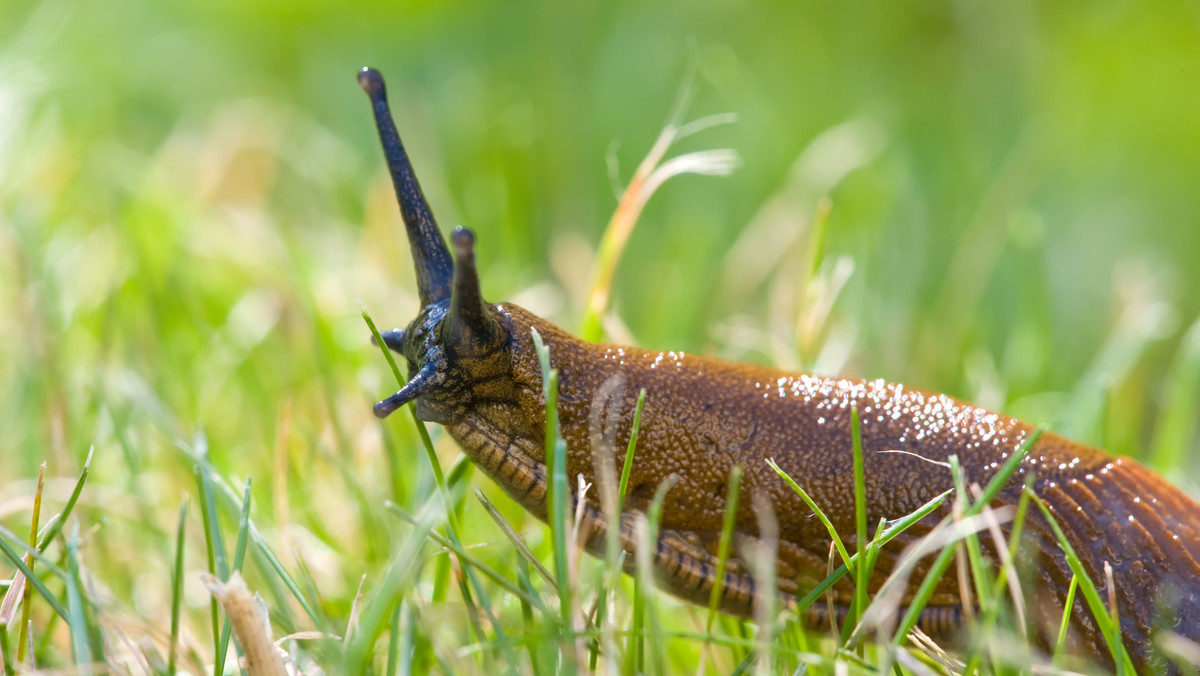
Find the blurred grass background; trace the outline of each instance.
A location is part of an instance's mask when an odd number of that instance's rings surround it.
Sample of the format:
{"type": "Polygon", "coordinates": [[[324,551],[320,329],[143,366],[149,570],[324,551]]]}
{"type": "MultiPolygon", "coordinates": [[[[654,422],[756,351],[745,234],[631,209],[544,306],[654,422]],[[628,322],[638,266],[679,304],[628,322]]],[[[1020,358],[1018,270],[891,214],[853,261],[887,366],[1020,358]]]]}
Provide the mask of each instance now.
{"type": "MultiPolygon", "coordinates": [[[[376,423],[368,404],[395,388],[359,317],[358,298],[382,326],[405,325],[417,311],[413,272],[356,69],[373,64],[386,75],[397,121],[443,229],[461,223],[476,229],[485,295],[521,302],[572,330],[579,326],[590,258],[621,188],[662,127],[689,71],[696,77],[687,119],[731,111],[739,120],[688,139],[680,149],[734,148],[743,166],[728,178],[684,177],[667,184],[649,203],[616,275],[610,334],[621,341],[909,383],[976,401],[1150,463],[1197,495],[1200,368],[1200,6],[1195,3],[734,3],[363,3],[350,10],[319,2],[14,2],[0,4],[0,520],[26,531],[37,466],[48,462],[47,510],[62,503],[91,444],[97,455],[77,519],[88,537],[82,556],[107,607],[148,627],[166,627],[174,526],[180,499],[196,490],[191,452],[204,445],[214,469],[234,485],[255,478],[255,519],[287,565],[304,569],[333,625],[344,624],[360,576],[386,564],[399,524],[381,509],[385,498],[412,507],[430,495],[432,482],[407,419],[376,423]],[[820,197],[833,200],[817,291],[802,288],[809,228],[820,197]]],[[[467,532],[483,556],[513,561],[488,518],[467,518],[467,532]]],[[[189,577],[185,639],[204,635],[208,597],[189,577]]],[[[544,553],[544,533],[484,479],[477,482],[544,553]]],[[[204,568],[202,531],[194,514],[186,569],[204,568]]],[[[41,655],[52,662],[67,640],[50,628],[41,655]]],[[[35,626],[46,627],[49,609],[34,607],[35,626]]],[[[456,450],[440,440],[445,463],[456,450]]]]}

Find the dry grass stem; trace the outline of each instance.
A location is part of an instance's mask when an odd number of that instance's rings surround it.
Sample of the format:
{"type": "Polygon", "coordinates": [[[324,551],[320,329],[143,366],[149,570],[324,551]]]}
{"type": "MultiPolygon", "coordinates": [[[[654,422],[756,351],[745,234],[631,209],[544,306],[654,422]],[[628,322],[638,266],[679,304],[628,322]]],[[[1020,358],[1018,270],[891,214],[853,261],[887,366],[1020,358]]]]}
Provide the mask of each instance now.
{"type": "Polygon", "coordinates": [[[269,621],[261,612],[258,600],[250,591],[239,573],[235,572],[226,584],[212,575],[204,574],[200,577],[205,586],[222,607],[232,626],[234,634],[242,648],[246,669],[251,676],[289,676],[283,657],[270,636],[269,621]]]}

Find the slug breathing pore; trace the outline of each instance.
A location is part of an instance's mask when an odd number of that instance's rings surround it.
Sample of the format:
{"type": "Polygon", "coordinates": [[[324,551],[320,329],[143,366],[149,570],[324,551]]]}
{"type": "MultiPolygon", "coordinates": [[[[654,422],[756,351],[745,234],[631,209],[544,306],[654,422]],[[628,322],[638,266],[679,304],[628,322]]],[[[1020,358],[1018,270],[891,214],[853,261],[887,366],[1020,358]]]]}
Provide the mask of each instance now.
{"type": "MultiPolygon", "coordinates": [[[[602,458],[618,475],[632,428],[637,393],[647,391],[617,542],[629,552],[639,547],[631,515],[646,509],[656,489],[669,478],[676,480],[664,499],[659,536],[650,557],[661,587],[686,600],[706,605],[716,580],[727,483],[735,467],[743,467],[742,500],[735,516],[735,546],[721,581],[720,608],[729,613],[750,617],[757,595],[773,594],[790,604],[825,579],[831,536],[808,507],[766,462],[771,458],[814,499],[849,545],[856,533],[851,410],[860,412],[868,524],[910,514],[954,485],[945,462],[956,455],[968,482],[983,485],[1038,432],[1031,425],[945,396],[878,380],[819,377],[689,355],[587,343],[512,303],[488,304],[482,298],[471,231],[456,227],[447,248],[391,118],[382,77],[374,69],[362,69],[357,80],[369,96],[413,256],[422,310],[408,326],[381,334],[387,347],[405,358],[410,379],[399,391],[374,406],[380,419],[413,401],[419,418],[443,425],[470,458],[514,499],[539,518],[546,519],[545,402],[532,332],[540,334],[559,373],[559,416],[569,475],[596,482],[593,402],[603,400],[613,432],[611,457],[602,458]],[[769,505],[777,520],[776,589],[757,589],[749,562],[760,534],[755,505],[769,505]]],[[[1016,506],[1028,476],[1104,598],[1117,600],[1121,637],[1138,670],[1167,668],[1155,639],[1168,631],[1200,643],[1200,505],[1141,464],[1047,433],[1036,437],[1016,472],[993,500],[992,507],[1016,506]],[[1107,589],[1105,566],[1111,567],[1113,588],[1107,589]]],[[[1035,644],[1052,646],[1073,575],[1048,522],[1031,508],[1019,549],[1030,569],[1028,622],[1035,644]]],[[[956,580],[946,575],[919,616],[918,626],[936,637],[959,629],[966,613],[956,580]]],[[[1114,660],[1094,615],[1079,596],[1072,611],[1071,646],[1103,665],[1114,660]]],[[[906,545],[929,533],[951,510],[945,504],[881,549],[869,591],[876,591],[906,545]]],[[[594,490],[580,507],[589,551],[603,552],[610,523],[594,490]]],[[[816,626],[844,618],[854,598],[853,583],[845,577],[831,587],[834,619],[822,602],[810,605],[804,620],[816,626]]],[[[916,566],[901,604],[909,604],[932,562],[928,557],[916,566]]],[[[989,538],[979,538],[991,556],[989,538]]]]}

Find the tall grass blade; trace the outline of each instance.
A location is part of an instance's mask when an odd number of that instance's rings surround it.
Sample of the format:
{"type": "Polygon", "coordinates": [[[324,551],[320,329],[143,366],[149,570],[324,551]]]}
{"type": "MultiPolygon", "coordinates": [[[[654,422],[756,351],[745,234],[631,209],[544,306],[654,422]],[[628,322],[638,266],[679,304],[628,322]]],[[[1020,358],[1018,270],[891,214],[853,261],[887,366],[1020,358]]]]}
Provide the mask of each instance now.
{"type": "Polygon", "coordinates": [[[476,497],[516,549],[521,558],[536,571],[545,582],[553,588],[556,584],[554,577],[528,547],[524,540],[485,495],[481,490],[476,489],[476,497]]]}
{"type": "Polygon", "coordinates": [[[60,532],[73,511],[89,475],[90,467],[94,452],[94,446],[91,446],[79,477],[62,511],[58,517],[40,539],[38,545],[38,550],[44,552],[49,545],[60,532]]]}
{"type": "MultiPolygon", "coordinates": [[[[251,478],[247,476],[242,496],[242,506],[235,549],[234,559],[231,572],[241,572],[249,537],[249,516],[251,505],[251,478]]],[[[214,662],[214,674],[223,674],[225,661],[232,629],[230,620],[226,618],[222,625],[219,643],[214,662]]],[[[239,648],[238,655],[242,654],[239,648]]]]}
{"type": "Polygon", "coordinates": [[[1065,600],[1063,613],[1053,652],[1054,658],[1056,662],[1060,659],[1065,648],[1070,619],[1074,609],[1074,603],[1076,592],[1078,588],[1078,576],[1072,575],[1065,600]]]}
{"type": "MultiPolygon", "coordinates": [[[[227,582],[229,578],[228,564],[216,506],[212,493],[212,483],[205,466],[197,464],[194,468],[197,484],[206,545],[208,572],[222,582],[227,582]]],[[[214,653],[219,650],[220,640],[220,606],[215,595],[210,598],[211,635],[213,643],[214,653]]]]}
{"type": "MultiPolygon", "coordinates": [[[[18,643],[17,662],[23,662],[25,657],[25,644],[33,639],[27,632],[30,625],[31,605],[33,588],[27,584],[24,589],[21,612],[21,621],[18,643]]],[[[39,529],[41,504],[44,486],[46,463],[42,462],[39,468],[38,478],[32,507],[31,524],[29,535],[29,546],[35,549],[38,543],[37,534],[39,529]]],[[[31,551],[24,559],[31,572],[35,566],[31,551]]]]}
{"type": "MultiPolygon", "coordinates": [[[[639,544],[638,550],[647,552],[642,560],[639,573],[644,579],[642,584],[645,595],[643,599],[644,627],[648,627],[647,636],[649,647],[646,655],[650,665],[648,674],[666,674],[662,630],[657,609],[656,596],[653,591],[650,563],[656,551],[664,501],[667,494],[678,482],[678,476],[672,475],[660,483],[648,508],[646,518],[645,540],[639,544]]],[[[644,661],[640,668],[647,668],[644,661]]]]}
{"type": "Polygon", "coordinates": [[[70,622],[69,614],[57,597],[50,593],[43,580],[27,565],[23,559],[5,540],[7,538],[19,543],[30,552],[34,552],[34,559],[53,574],[65,580],[67,576],[65,572],[52,564],[27,545],[19,538],[6,529],[0,527],[0,551],[19,572],[25,577],[27,585],[32,585],[47,602],[59,617],[65,621],[70,622]]]}
{"type": "Polygon", "coordinates": [[[560,436],[557,407],[558,387],[558,371],[551,368],[549,351],[536,329],[531,329],[533,339],[541,368],[543,381],[543,394],[546,404],[545,441],[545,456],[548,462],[548,515],[555,566],[554,574],[559,598],[561,618],[564,627],[571,628],[572,600],[569,580],[571,572],[568,567],[567,542],[571,529],[568,521],[569,501],[566,460],[566,445],[560,436]]]}
{"type": "Polygon", "coordinates": [[[803,488],[798,485],[783,469],[779,467],[773,458],[768,458],[766,462],[805,503],[814,513],[830,535],[833,544],[845,567],[850,568],[854,566],[853,561],[859,560],[857,556],[851,557],[835,527],[821,508],[816,504],[803,488]]]}
{"type": "MultiPolygon", "coordinates": [[[[329,633],[329,621],[323,614],[318,612],[286,569],[270,545],[259,531],[252,519],[246,523],[249,540],[263,559],[267,569],[273,573],[284,586],[311,621],[317,630],[323,633],[329,633]]],[[[219,490],[219,496],[236,512],[240,513],[244,506],[233,488],[219,480],[211,486],[219,490]]],[[[191,460],[205,468],[209,472],[213,471],[206,458],[180,441],[179,446],[191,460]]],[[[290,617],[286,606],[282,606],[277,609],[285,619],[290,617]]]]}
{"type": "Polygon", "coordinates": [[[386,667],[384,672],[385,676],[394,676],[398,673],[400,654],[400,637],[401,615],[405,605],[403,600],[396,604],[392,616],[389,629],[389,636],[386,667]]]}
{"type": "Polygon", "coordinates": [[[630,438],[623,462],[622,470],[619,483],[617,513],[621,514],[624,510],[624,501],[627,490],[640,429],[643,411],[646,398],[646,391],[643,387],[639,393],[636,403],[630,438]]]}
{"type": "MultiPolygon", "coordinates": [[[[851,405],[851,422],[856,526],[856,547],[860,560],[865,559],[868,545],[865,497],[865,475],[861,434],[860,417],[857,406],[851,405]]],[[[862,617],[867,605],[867,570],[865,566],[858,566],[855,587],[855,622],[862,617]]],[[[847,621],[846,626],[850,626],[853,622],[847,621]]]]}
{"type": "Polygon", "coordinates": [[[186,523],[189,500],[185,494],[180,506],[177,524],[174,561],[173,570],[171,600],[170,642],[168,653],[168,674],[175,674],[177,661],[182,600],[184,560],[184,555],[186,536],[186,523]]]}
{"type": "Polygon", "coordinates": [[[389,562],[387,569],[376,586],[378,593],[372,594],[360,613],[358,629],[344,649],[344,673],[365,674],[372,659],[374,646],[388,621],[393,615],[395,605],[406,596],[413,583],[426,538],[437,521],[444,517],[444,506],[438,501],[431,501],[426,503],[413,522],[413,529],[404,540],[389,562]]]}
{"type": "Polygon", "coordinates": [[[1136,673],[1131,660],[1121,640],[1120,627],[1114,623],[1113,618],[1100,596],[1097,588],[1084,569],[1074,549],[1046,504],[1037,496],[1033,494],[1032,499],[1051,528],[1068,564],[1083,593],[1085,601],[1111,652],[1118,675],[1136,673]]]}
{"type": "MultiPolygon", "coordinates": [[[[921,611],[931,597],[935,586],[944,574],[952,559],[954,550],[952,547],[945,547],[935,560],[909,606],[892,640],[892,645],[896,647],[900,646],[904,638],[915,625],[921,611]]],[[[989,481],[980,496],[979,500],[967,506],[963,512],[963,518],[975,517],[984,505],[988,505],[1009,481],[1041,435],[1043,430],[1039,428],[1034,430],[1018,449],[1009,456],[989,481]]]]}
{"type": "MultiPolygon", "coordinates": [[[[744,469],[741,464],[734,466],[730,473],[726,492],[725,509],[718,549],[717,565],[713,587],[710,593],[705,629],[706,633],[711,633],[724,589],[726,571],[740,497],[740,490],[744,469]]],[[[773,460],[769,459],[768,464],[772,465],[782,475],[773,460]]]]}
{"type": "Polygon", "coordinates": [[[0,623],[0,671],[5,676],[11,676],[15,673],[15,669],[12,659],[12,654],[8,631],[8,623],[0,623]]]}
{"type": "MultiPolygon", "coordinates": [[[[942,506],[946,499],[953,493],[953,489],[949,489],[933,498],[913,512],[899,519],[887,527],[876,541],[878,549],[934,511],[942,506]]],[[[797,611],[801,615],[830,588],[847,573],[848,567],[843,564],[829,576],[798,600],[797,611]]],[[[858,560],[858,553],[850,557],[851,566],[858,560]]]]}
{"type": "Polygon", "coordinates": [[[89,601],[84,595],[84,585],[81,575],[79,561],[79,538],[78,529],[75,525],[68,539],[66,557],[68,566],[66,584],[67,606],[71,616],[70,627],[72,643],[72,657],[77,665],[92,665],[95,654],[104,655],[104,645],[97,627],[89,610],[89,601]]]}

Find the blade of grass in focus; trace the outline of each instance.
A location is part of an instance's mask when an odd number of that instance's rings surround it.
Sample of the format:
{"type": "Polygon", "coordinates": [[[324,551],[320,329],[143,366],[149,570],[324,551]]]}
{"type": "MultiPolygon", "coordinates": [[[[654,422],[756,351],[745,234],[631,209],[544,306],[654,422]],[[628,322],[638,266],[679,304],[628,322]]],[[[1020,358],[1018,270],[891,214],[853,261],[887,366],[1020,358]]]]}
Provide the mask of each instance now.
{"type": "Polygon", "coordinates": [[[1119,624],[1114,623],[1112,616],[1100,596],[1095,584],[1087,574],[1073,548],[1050,511],[1042,500],[1035,495],[1031,498],[1051,528],[1073,574],[1073,579],[1078,581],[1078,587],[1083,592],[1085,601],[1111,652],[1116,666],[1117,674],[1132,674],[1136,672],[1121,641],[1119,624]]]}

